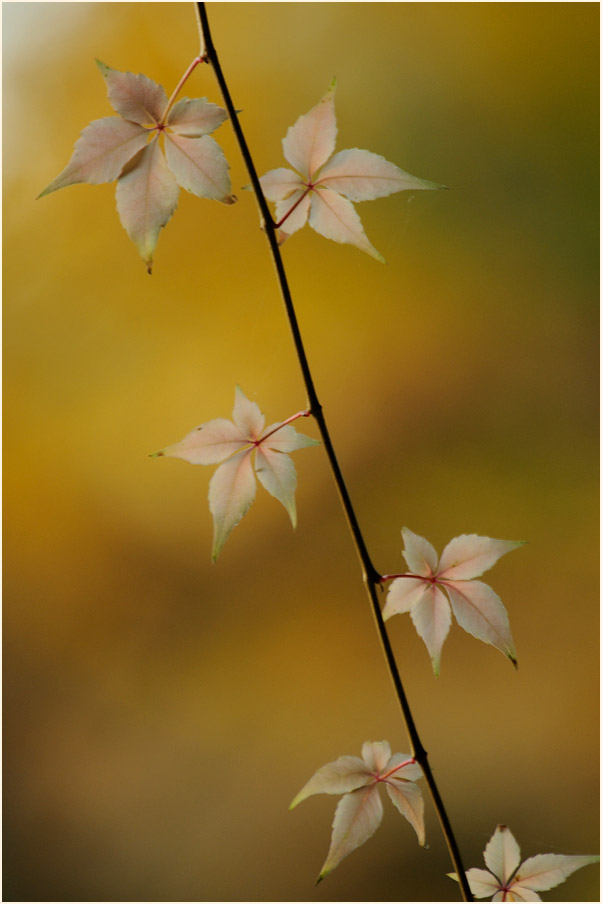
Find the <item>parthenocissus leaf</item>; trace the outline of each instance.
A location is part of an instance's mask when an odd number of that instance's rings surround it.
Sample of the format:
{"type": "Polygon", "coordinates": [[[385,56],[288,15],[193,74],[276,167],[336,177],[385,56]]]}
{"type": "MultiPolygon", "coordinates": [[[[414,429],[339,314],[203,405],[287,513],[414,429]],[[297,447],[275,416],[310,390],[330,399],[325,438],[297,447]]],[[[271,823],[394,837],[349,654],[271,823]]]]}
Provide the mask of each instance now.
{"type": "Polygon", "coordinates": [[[285,506],[294,528],[296,522],[295,490],[296,486],[296,470],[288,453],[308,446],[317,445],[318,441],[298,433],[290,423],[299,417],[307,416],[309,412],[300,412],[281,423],[272,424],[264,430],[265,419],[257,404],[247,399],[241,389],[237,386],[232,421],[220,418],[201,424],[179,442],[153,455],[180,458],[194,464],[219,464],[209,484],[209,503],[214,522],[214,533],[212,557],[215,563],[231,531],[247,512],[254,499],[256,489],[255,474],[267,491],[285,506]]]}
{"type": "Polygon", "coordinates": [[[466,631],[479,639],[496,647],[516,666],[516,655],[506,611],[500,599],[488,585],[474,579],[492,566],[501,556],[524,544],[519,541],[498,540],[475,535],[462,535],[451,540],[444,549],[439,562],[436,551],[427,540],[403,528],[404,556],[410,569],[410,573],[395,576],[390,586],[383,614],[385,620],[396,614],[408,612],[431,657],[435,675],[439,673],[441,649],[451,625],[450,603],[458,624],[466,631]]]}
{"type": "MultiPolygon", "coordinates": [[[[520,849],[509,828],[499,824],[484,851],[484,857],[487,869],[473,868],[467,870],[466,875],[472,894],[477,898],[491,897],[493,901],[521,902],[542,900],[536,892],[551,889],[566,880],[572,873],[586,865],[599,862],[599,855],[560,855],[556,854],[536,855],[520,862],[520,849]]],[[[450,872],[449,876],[457,881],[457,875],[450,872]]]]}
{"type": "Polygon", "coordinates": [[[410,823],[416,832],[419,844],[424,845],[424,805],[420,789],[415,782],[422,777],[422,771],[411,755],[399,753],[392,755],[388,741],[375,742],[365,742],[362,748],[362,757],[344,756],[320,768],[299,792],[290,805],[291,810],[308,797],[318,793],[337,794],[343,795],[336,808],[330,848],[319,875],[318,882],[336,867],[342,859],[371,837],[380,824],[383,811],[379,788],[384,785],[393,804],[410,823]]]}
{"type": "Polygon", "coordinates": [[[84,182],[95,184],[117,181],[116,195],[117,209],[123,226],[136,246],[150,273],[160,230],[166,225],[176,208],[180,187],[198,196],[232,204],[236,199],[232,194],[227,162],[220,148],[209,135],[228,117],[226,111],[204,99],[181,99],[168,110],[168,99],[163,87],[145,76],[115,70],[98,61],[98,66],[107,83],[109,101],[120,117],[108,117],[93,121],[82,131],[68,165],[44,190],[39,197],[73,184],[84,182]],[[161,139],[165,144],[165,157],[160,146],[161,139]]]}
{"type": "Polygon", "coordinates": [[[335,81],[320,102],[292,126],[283,140],[284,156],[297,172],[284,168],[269,171],[259,180],[267,200],[276,202],[276,221],[279,226],[279,238],[281,242],[305,225],[308,220],[311,227],[320,234],[337,242],[352,244],[379,260],[384,260],[365,235],[360,219],[351,202],[370,200],[404,190],[428,190],[446,188],[441,185],[414,177],[377,154],[355,148],[334,153],[337,130],[334,107],[335,81]]]}

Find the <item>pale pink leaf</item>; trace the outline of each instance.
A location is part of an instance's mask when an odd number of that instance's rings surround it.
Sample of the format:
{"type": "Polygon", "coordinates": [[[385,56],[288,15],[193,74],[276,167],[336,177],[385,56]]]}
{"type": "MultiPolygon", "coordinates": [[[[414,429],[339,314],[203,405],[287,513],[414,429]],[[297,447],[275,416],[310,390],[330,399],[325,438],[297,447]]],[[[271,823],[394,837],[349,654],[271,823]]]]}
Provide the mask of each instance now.
{"type": "Polygon", "coordinates": [[[319,882],[338,865],[343,858],[360,846],[374,834],[382,819],[382,803],[379,796],[377,783],[370,787],[358,789],[344,795],[337,806],[333,823],[333,830],[330,849],[319,876],[319,882]]]}
{"type": "Polygon", "coordinates": [[[520,541],[514,541],[498,540],[472,534],[459,536],[451,540],[444,549],[439,563],[438,576],[443,579],[460,580],[472,579],[479,576],[494,565],[499,558],[514,549],[524,544],[520,541]]]}
{"type": "Polygon", "coordinates": [[[433,546],[424,538],[415,534],[407,528],[405,526],[402,530],[402,536],[404,543],[404,547],[403,554],[409,568],[412,573],[426,577],[432,577],[437,571],[437,554],[433,546]]]}
{"type": "Polygon", "coordinates": [[[302,174],[310,179],[319,167],[323,165],[334,151],[337,131],[334,104],[335,83],[334,80],[329,89],[320,102],[307,113],[301,116],[293,126],[289,128],[286,136],[283,140],[284,155],[289,163],[302,174]]]}
{"type": "Polygon", "coordinates": [[[416,763],[407,763],[411,758],[410,754],[402,753],[393,754],[383,769],[380,775],[388,775],[395,767],[405,763],[403,767],[393,773],[392,777],[413,781],[420,779],[423,775],[421,767],[416,763]]]}
{"type": "MultiPolygon", "coordinates": [[[[373,246],[365,235],[361,221],[351,202],[335,192],[327,189],[320,189],[311,193],[311,201],[309,219],[309,225],[320,234],[337,242],[351,244],[361,249],[379,261],[384,262],[384,258],[373,246]]],[[[289,228],[287,220],[284,228],[289,228]]]]}
{"type": "Polygon", "coordinates": [[[522,894],[525,889],[540,891],[551,889],[561,883],[575,871],[589,864],[599,862],[599,856],[579,855],[564,855],[549,854],[532,856],[522,863],[517,873],[513,878],[513,891],[518,891],[522,894]]]}
{"type": "Polygon", "coordinates": [[[445,586],[450,598],[454,614],[460,626],[466,631],[477,638],[496,647],[516,665],[516,653],[510,630],[507,613],[499,597],[490,587],[482,582],[474,580],[453,582],[446,581],[445,586]]]}
{"type": "Polygon", "coordinates": [[[297,516],[296,516],[295,493],[297,480],[295,467],[291,458],[285,454],[261,445],[257,447],[256,454],[255,470],[258,478],[267,491],[283,504],[289,515],[293,527],[296,527],[297,516]]]}
{"type": "Polygon", "coordinates": [[[256,402],[250,401],[237,384],[235,392],[235,399],[233,411],[233,418],[234,422],[243,435],[245,435],[249,441],[254,441],[259,439],[265,423],[265,418],[256,402]]]}
{"type": "Polygon", "coordinates": [[[246,450],[237,453],[219,466],[212,477],[209,487],[209,506],[214,519],[214,533],[212,559],[216,561],[232,529],[237,525],[248,510],[254,500],[256,483],[251,461],[250,450],[246,450]]]}
{"type": "Polygon", "coordinates": [[[292,425],[286,425],[279,428],[276,422],[265,429],[264,434],[268,437],[262,442],[262,446],[282,452],[287,453],[303,448],[320,444],[318,440],[313,439],[297,432],[292,425]],[[273,429],[275,432],[269,435],[273,429]]]}
{"type": "Polygon", "coordinates": [[[391,748],[387,741],[376,742],[368,741],[362,745],[362,757],[371,770],[380,774],[384,771],[391,757],[391,748]]]}
{"type": "Polygon", "coordinates": [[[366,150],[348,149],[337,153],[328,161],[320,172],[316,185],[320,185],[344,195],[351,201],[371,200],[404,190],[437,189],[444,187],[412,176],[381,156],[366,150]]]}
{"type": "Polygon", "coordinates": [[[513,883],[510,890],[500,890],[493,896],[492,901],[509,902],[525,902],[540,901],[542,900],[536,892],[524,888],[520,886],[515,887],[513,883]]]}
{"type": "Polygon", "coordinates": [[[150,273],[152,268],[153,253],[157,243],[160,230],[169,220],[177,205],[179,190],[176,180],[167,165],[157,141],[153,141],[150,145],[146,146],[130,163],[118,181],[116,191],[117,208],[122,224],[137,247],[150,273]]]}
{"type": "Polygon", "coordinates": [[[73,154],[65,169],[40,193],[39,198],[68,185],[85,182],[95,184],[113,181],[118,178],[127,162],[148,143],[149,131],[134,123],[127,122],[116,117],[107,117],[92,122],[82,130],[81,135],[75,145],[73,154]]]}
{"type": "Polygon", "coordinates": [[[425,841],[424,812],[424,803],[420,789],[412,781],[405,781],[392,777],[385,782],[387,791],[391,800],[398,810],[410,823],[416,832],[419,844],[424,847],[425,841]]]}
{"type": "Polygon", "coordinates": [[[425,643],[432,661],[433,669],[436,677],[439,673],[441,650],[444,641],[449,631],[451,623],[451,614],[449,605],[443,593],[433,585],[429,585],[427,591],[411,609],[410,616],[418,633],[425,643]]]}
{"type": "Polygon", "coordinates": [[[385,605],[382,612],[384,620],[387,620],[394,615],[411,611],[412,607],[419,601],[428,590],[431,585],[426,583],[419,578],[411,578],[401,577],[393,580],[389,588],[385,605]]]}
{"type": "MultiPolygon", "coordinates": [[[[474,897],[478,898],[491,897],[497,892],[500,886],[498,881],[489,871],[478,868],[469,868],[465,873],[471,891],[474,897]]],[[[447,875],[456,881],[458,881],[457,873],[448,873],[447,875]]]]}
{"type": "Polygon", "coordinates": [[[211,133],[223,123],[228,117],[226,110],[212,103],[208,102],[206,98],[198,98],[192,99],[185,97],[176,103],[169,112],[166,125],[177,134],[190,138],[197,138],[211,133]]]}
{"type": "Polygon", "coordinates": [[[353,756],[344,756],[320,768],[304,786],[291,803],[289,809],[291,810],[308,797],[319,793],[336,794],[345,794],[369,783],[373,783],[374,779],[363,760],[353,756]]]}
{"type": "Polygon", "coordinates": [[[488,868],[504,885],[519,865],[520,861],[520,848],[509,828],[504,825],[498,825],[494,833],[486,846],[484,853],[484,859],[488,868]]]}
{"type": "Polygon", "coordinates": [[[307,190],[303,181],[298,174],[287,168],[278,168],[268,172],[259,179],[263,193],[267,200],[274,201],[284,201],[301,188],[303,190],[307,190]]]}
{"type": "Polygon", "coordinates": [[[229,420],[218,418],[210,421],[197,427],[183,438],[180,442],[171,445],[155,455],[179,458],[194,464],[210,465],[222,462],[231,455],[239,451],[249,442],[238,427],[229,420]]]}
{"type": "Polygon", "coordinates": [[[228,164],[221,148],[211,137],[189,138],[174,134],[165,133],[165,150],[167,162],[179,185],[186,190],[198,196],[229,203],[234,200],[231,194],[231,184],[228,172],[228,164]]]}
{"type": "Polygon", "coordinates": [[[158,84],[143,74],[135,75],[129,72],[120,72],[97,60],[98,67],[106,80],[109,100],[115,111],[125,119],[142,124],[158,124],[161,120],[168,103],[168,99],[162,86],[158,84]]]}
{"type": "Polygon", "coordinates": [[[286,238],[304,226],[307,221],[310,208],[311,194],[305,187],[293,193],[287,200],[279,201],[276,203],[275,214],[277,223],[283,222],[281,232],[286,238]]]}

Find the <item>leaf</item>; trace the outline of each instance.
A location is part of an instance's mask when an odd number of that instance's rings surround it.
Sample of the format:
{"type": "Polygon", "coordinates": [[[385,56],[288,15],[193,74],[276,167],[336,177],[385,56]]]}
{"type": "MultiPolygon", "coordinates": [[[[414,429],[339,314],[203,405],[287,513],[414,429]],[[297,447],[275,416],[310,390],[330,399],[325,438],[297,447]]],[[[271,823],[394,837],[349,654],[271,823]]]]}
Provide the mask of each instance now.
{"type": "Polygon", "coordinates": [[[437,554],[434,548],[426,539],[415,534],[407,528],[405,526],[402,530],[402,537],[404,541],[404,546],[403,555],[411,571],[417,575],[428,577],[434,574],[437,570],[437,554]]]}
{"type": "Polygon", "coordinates": [[[112,107],[122,118],[141,124],[149,124],[156,125],[160,123],[168,103],[168,99],[163,87],[143,74],[135,75],[129,72],[120,72],[97,60],[97,66],[107,82],[108,97],[112,107]]]}
{"type": "Polygon", "coordinates": [[[161,228],[166,225],[176,208],[180,186],[196,195],[231,204],[237,199],[232,195],[227,162],[220,148],[209,135],[228,117],[226,111],[204,99],[182,99],[171,108],[164,123],[168,99],[163,87],[145,76],[118,71],[97,60],[98,67],[106,81],[109,99],[114,109],[123,118],[109,117],[93,121],[82,132],[67,167],[46,187],[39,197],[80,182],[95,184],[117,180],[116,194],[117,208],[122,224],[135,244],[150,273],[155,249],[161,228]],[[165,135],[167,163],[159,144],[159,134],[165,135]]]}
{"type": "Polygon", "coordinates": [[[367,741],[362,746],[362,757],[369,769],[380,774],[384,772],[391,758],[391,749],[388,741],[375,742],[367,741]]]}
{"type": "Polygon", "coordinates": [[[214,519],[214,536],[211,560],[216,561],[231,531],[247,512],[255,497],[255,480],[249,449],[238,453],[220,465],[212,477],[209,487],[209,507],[214,519]]]}
{"type": "Polygon", "coordinates": [[[129,160],[147,144],[149,133],[139,125],[112,117],[96,120],[83,129],[80,137],[76,143],[72,157],[63,171],[39,194],[38,199],[68,185],[86,182],[93,184],[99,184],[116,180],[129,160]]]}
{"type": "Polygon", "coordinates": [[[425,841],[424,816],[424,802],[419,788],[412,782],[394,778],[385,781],[387,791],[391,800],[398,810],[410,823],[416,832],[419,844],[424,847],[425,841]]]}
{"type": "Polygon", "coordinates": [[[537,891],[547,890],[560,884],[569,876],[577,870],[587,865],[599,862],[599,856],[577,855],[561,855],[550,854],[546,855],[536,855],[524,861],[513,880],[517,887],[522,886],[537,891]]]}
{"type": "Polygon", "coordinates": [[[193,464],[220,465],[211,479],[209,489],[209,502],[214,521],[214,534],[212,558],[216,561],[230,533],[247,512],[255,497],[255,473],[264,487],[285,506],[294,528],[296,521],[296,508],[295,503],[296,475],[294,464],[287,453],[319,443],[295,431],[290,422],[308,413],[303,411],[280,423],[276,423],[264,430],[265,419],[257,403],[250,401],[237,385],[233,410],[233,422],[219,417],[195,428],[180,441],[154,454],[153,457],[167,457],[180,458],[193,464]]]}
{"type": "Polygon", "coordinates": [[[427,540],[404,527],[402,533],[404,544],[403,553],[411,573],[403,575],[394,575],[383,610],[383,619],[388,619],[394,615],[408,612],[431,657],[435,674],[438,674],[442,646],[451,625],[451,614],[444,592],[448,595],[454,615],[462,628],[477,638],[496,647],[516,665],[516,654],[506,611],[500,599],[489,586],[472,578],[491,567],[501,556],[523,544],[515,541],[496,540],[476,535],[461,535],[448,542],[438,564],[436,550],[427,540]]]}
{"type": "Polygon", "coordinates": [[[439,577],[449,580],[465,580],[477,577],[490,568],[504,555],[514,549],[525,544],[520,541],[512,541],[498,540],[472,534],[458,536],[449,542],[443,551],[439,564],[438,571],[439,577]]]}
{"type": "Polygon", "coordinates": [[[198,138],[211,133],[228,118],[227,111],[214,104],[208,102],[206,98],[192,99],[186,97],[177,102],[172,108],[167,117],[167,124],[171,131],[184,137],[193,138],[198,138]]]}
{"type": "Polygon", "coordinates": [[[193,464],[209,465],[219,463],[238,451],[249,442],[244,433],[235,424],[225,419],[215,419],[197,427],[179,442],[161,451],[155,455],[180,458],[193,464]]]}
{"type": "Polygon", "coordinates": [[[318,882],[340,863],[342,859],[366,841],[377,830],[382,818],[382,804],[379,791],[379,784],[386,784],[389,797],[397,809],[410,823],[416,832],[420,844],[424,844],[424,806],[420,790],[413,780],[422,777],[422,770],[408,754],[397,753],[392,756],[390,746],[387,741],[366,741],[362,747],[362,758],[345,756],[320,768],[295,797],[289,809],[293,809],[299,802],[316,793],[344,794],[336,808],[330,847],[326,860],[320,872],[318,882]]]}
{"type": "Polygon", "coordinates": [[[304,226],[309,217],[309,225],[318,233],[337,242],[352,244],[384,263],[383,258],[366,237],[360,219],[351,202],[367,200],[385,196],[401,190],[438,189],[443,186],[414,177],[377,154],[356,148],[341,151],[333,156],[337,131],[334,103],[335,81],[319,103],[290,127],[283,141],[284,156],[298,172],[283,168],[272,169],[259,179],[266,199],[276,202],[276,223],[279,229],[278,238],[280,243],[304,226]]]}
{"type": "Polygon", "coordinates": [[[305,785],[292,801],[289,808],[291,810],[308,797],[319,793],[336,794],[346,793],[373,782],[373,778],[364,760],[354,756],[342,756],[335,761],[320,768],[305,785]]]}
{"type": "Polygon", "coordinates": [[[507,613],[500,599],[489,586],[479,581],[459,581],[457,582],[446,582],[445,587],[448,593],[456,620],[463,629],[478,639],[496,647],[516,665],[516,652],[510,630],[507,613]]]}
{"type": "Polygon", "coordinates": [[[259,179],[264,194],[267,199],[271,201],[283,201],[291,197],[294,192],[298,191],[301,186],[301,191],[305,190],[305,186],[300,176],[296,173],[286,168],[280,168],[270,171],[259,179]]]}
{"type": "Polygon", "coordinates": [[[377,785],[373,783],[372,787],[360,788],[345,795],[338,803],[333,823],[333,830],[330,849],[320,872],[318,883],[322,880],[339,864],[341,860],[371,837],[379,826],[382,819],[383,809],[377,785]]]}
{"type": "Polygon", "coordinates": [[[427,591],[411,608],[410,615],[419,635],[424,641],[432,661],[434,674],[438,677],[440,668],[440,661],[442,646],[451,627],[451,613],[449,605],[442,592],[432,585],[428,586],[427,591]]]}
{"type": "Polygon", "coordinates": [[[165,151],[168,165],[180,186],[196,196],[221,201],[230,205],[233,201],[227,161],[221,149],[211,137],[204,135],[198,138],[189,138],[165,132],[165,151]]]}
{"type": "MultiPolygon", "coordinates": [[[[559,855],[553,854],[532,856],[520,864],[520,849],[509,828],[504,825],[498,825],[485,850],[484,857],[488,870],[472,868],[465,872],[472,894],[478,898],[490,897],[494,901],[537,901],[541,900],[537,892],[555,887],[579,868],[599,861],[599,855],[559,855]]],[[[449,877],[457,881],[459,877],[454,873],[449,873],[449,877]]]]}
{"type": "Polygon", "coordinates": [[[255,469],[258,478],[267,491],[282,503],[288,512],[293,527],[296,527],[296,509],[294,496],[297,482],[295,466],[289,456],[278,451],[271,449],[265,445],[257,448],[256,455],[255,469]]]}
{"type": "Polygon", "coordinates": [[[325,237],[340,243],[348,243],[354,245],[372,256],[379,261],[384,262],[382,255],[374,248],[365,235],[361,221],[351,202],[335,192],[323,188],[312,194],[309,217],[309,224],[317,232],[325,237]]]}
{"type": "Polygon", "coordinates": [[[116,191],[117,209],[123,226],[137,248],[150,273],[152,269],[153,257],[161,228],[165,226],[176,209],[179,191],[177,183],[166,163],[158,143],[155,141],[140,151],[118,181],[116,191]]]}
{"type": "Polygon", "coordinates": [[[514,837],[506,825],[498,825],[484,852],[484,860],[489,870],[505,884],[520,864],[520,849],[514,837]]]}
{"type": "Polygon", "coordinates": [[[285,157],[292,166],[305,176],[312,178],[318,168],[323,165],[334,151],[337,129],[334,107],[334,98],[336,83],[334,79],[328,90],[319,103],[306,114],[301,116],[289,130],[282,143],[285,157]]]}
{"type": "Polygon", "coordinates": [[[414,177],[381,156],[368,151],[355,148],[341,151],[334,155],[322,169],[315,185],[325,187],[342,194],[351,201],[360,202],[386,196],[404,190],[431,190],[445,188],[443,186],[414,177]]]}

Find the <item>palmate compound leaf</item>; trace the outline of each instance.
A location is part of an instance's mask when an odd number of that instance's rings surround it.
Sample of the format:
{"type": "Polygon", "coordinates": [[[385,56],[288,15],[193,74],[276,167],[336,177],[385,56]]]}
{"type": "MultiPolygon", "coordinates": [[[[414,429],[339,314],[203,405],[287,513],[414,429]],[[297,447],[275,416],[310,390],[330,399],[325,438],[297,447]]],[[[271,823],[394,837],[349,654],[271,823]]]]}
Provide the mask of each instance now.
{"type": "Polygon", "coordinates": [[[441,648],[451,625],[450,604],[459,625],[466,631],[484,642],[496,646],[516,667],[516,655],[506,611],[500,599],[488,585],[474,579],[490,568],[502,555],[522,545],[521,541],[497,540],[476,535],[462,535],[451,540],[444,549],[440,562],[434,547],[426,540],[403,527],[402,534],[405,546],[403,553],[410,570],[408,574],[396,576],[390,586],[383,614],[385,621],[396,614],[408,612],[431,657],[435,675],[439,675],[441,648]]]}
{"type": "Polygon", "coordinates": [[[337,130],[334,106],[335,81],[320,102],[292,126],[283,140],[284,156],[297,172],[284,168],[269,171],[259,180],[267,200],[276,202],[276,221],[280,224],[279,237],[281,242],[305,225],[308,220],[311,227],[325,237],[340,243],[348,243],[354,245],[380,261],[385,261],[365,235],[361,221],[351,202],[371,200],[404,190],[429,190],[446,188],[441,185],[414,177],[377,154],[355,148],[334,153],[337,130]]]}
{"type": "Polygon", "coordinates": [[[422,775],[421,769],[409,755],[399,753],[392,756],[388,741],[375,742],[365,742],[362,748],[362,757],[344,756],[320,768],[295,797],[288,809],[292,809],[308,797],[318,793],[344,794],[336,808],[329,851],[319,875],[318,882],[325,878],[347,855],[360,846],[372,836],[380,824],[383,812],[379,788],[384,785],[392,802],[403,816],[408,820],[416,832],[420,846],[424,844],[424,805],[420,789],[415,783],[422,775]]]}
{"type": "Polygon", "coordinates": [[[116,195],[117,209],[123,226],[136,246],[150,273],[160,231],[168,222],[176,208],[180,187],[200,197],[232,204],[236,199],[232,194],[227,162],[220,148],[209,135],[228,117],[226,111],[204,99],[181,99],[166,113],[168,99],[163,87],[145,76],[115,70],[98,61],[98,66],[107,83],[109,101],[120,117],[108,117],[91,122],[82,132],[67,167],[46,187],[39,197],[76,183],[86,182],[93,184],[117,181],[116,195]],[[160,135],[165,143],[165,157],[160,146],[160,135]]]}
{"type": "MultiPolygon", "coordinates": [[[[600,861],[598,855],[537,855],[520,862],[520,849],[509,828],[504,825],[498,825],[484,852],[484,857],[487,869],[471,868],[465,872],[472,894],[477,898],[489,897],[494,901],[520,902],[542,900],[536,892],[550,889],[561,883],[574,872],[586,865],[600,861]]],[[[457,874],[449,873],[449,877],[457,881],[457,874]]]]}
{"type": "MultiPolygon", "coordinates": [[[[288,421],[274,424],[264,429],[265,419],[257,404],[248,399],[237,385],[232,420],[220,418],[201,424],[179,442],[153,455],[180,458],[193,464],[219,465],[209,484],[209,505],[214,521],[212,560],[216,561],[232,529],[238,524],[253,502],[256,488],[255,474],[269,493],[281,502],[288,512],[292,525],[296,527],[296,508],[295,504],[296,472],[288,453],[308,446],[319,445],[318,441],[297,432],[288,421]]],[[[303,412],[293,418],[307,414],[303,412]]]]}

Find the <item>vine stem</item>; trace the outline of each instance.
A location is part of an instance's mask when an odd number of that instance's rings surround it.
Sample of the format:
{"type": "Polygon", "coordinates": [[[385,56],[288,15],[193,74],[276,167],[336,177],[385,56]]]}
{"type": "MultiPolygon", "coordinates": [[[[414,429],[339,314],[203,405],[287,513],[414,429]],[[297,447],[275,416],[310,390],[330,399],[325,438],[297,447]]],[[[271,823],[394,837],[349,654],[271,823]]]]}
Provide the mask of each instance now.
{"type": "Polygon", "coordinates": [[[214,45],[204,2],[197,2],[198,22],[205,61],[211,64],[254,190],[261,217],[261,227],[266,234],[293,340],[308,398],[308,407],[317,424],[362,569],[364,582],[388,668],[407,729],[414,759],[420,765],[430,792],[465,902],[473,900],[455,837],[428,760],[427,752],[421,742],[401,679],[382,615],[377,594],[381,579],[370,558],[335,452],[314,384],[303,342],[277,239],[276,228],[260,184],[256,169],[237,115],[214,45]]]}

